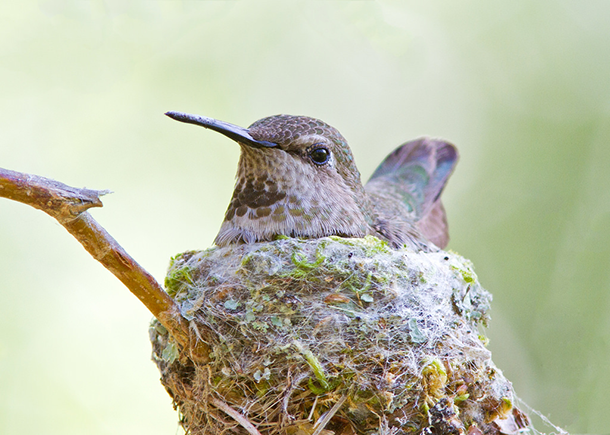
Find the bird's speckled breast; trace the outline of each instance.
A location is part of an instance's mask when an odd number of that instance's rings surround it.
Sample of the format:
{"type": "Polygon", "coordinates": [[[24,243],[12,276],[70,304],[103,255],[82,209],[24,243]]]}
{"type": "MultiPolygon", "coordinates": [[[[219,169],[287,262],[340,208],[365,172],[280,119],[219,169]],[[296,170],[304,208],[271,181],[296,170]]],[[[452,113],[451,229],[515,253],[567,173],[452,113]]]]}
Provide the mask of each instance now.
{"type": "Polygon", "coordinates": [[[325,183],[324,177],[332,177],[307,164],[294,164],[299,157],[280,150],[263,150],[242,146],[242,153],[239,164],[237,180],[233,196],[215,243],[221,246],[237,242],[252,242],[270,240],[279,235],[311,238],[332,235],[340,235],[350,237],[361,237],[372,232],[358,204],[353,199],[349,187],[338,178],[325,183]],[[334,187],[326,190],[325,185],[334,187]]]}

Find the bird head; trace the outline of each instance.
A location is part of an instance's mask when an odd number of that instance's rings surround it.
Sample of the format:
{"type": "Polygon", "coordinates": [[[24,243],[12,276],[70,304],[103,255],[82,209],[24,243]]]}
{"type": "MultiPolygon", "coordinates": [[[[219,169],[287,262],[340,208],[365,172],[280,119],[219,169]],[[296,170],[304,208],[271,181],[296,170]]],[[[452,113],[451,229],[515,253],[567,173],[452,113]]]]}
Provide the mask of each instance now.
{"type": "Polygon", "coordinates": [[[240,144],[241,152],[233,195],[215,243],[220,246],[243,242],[248,243],[271,240],[279,235],[307,238],[317,238],[332,235],[351,237],[361,237],[370,233],[373,222],[370,204],[362,185],[359,172],[348,144],[338,130],[320,120],[303,116],[277,115],[260,119],[247,128],[205,117],[177,112],[166,112],[169,117],[180,121],[195,124],[219,132],[240,144]]]}

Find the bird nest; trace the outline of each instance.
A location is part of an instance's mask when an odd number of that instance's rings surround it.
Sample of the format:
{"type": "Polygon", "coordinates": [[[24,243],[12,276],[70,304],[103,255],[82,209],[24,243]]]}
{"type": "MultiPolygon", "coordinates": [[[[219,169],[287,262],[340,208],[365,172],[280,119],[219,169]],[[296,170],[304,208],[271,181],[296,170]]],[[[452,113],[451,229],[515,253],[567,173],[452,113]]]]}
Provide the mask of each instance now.
{"type": "Polygon", "coordinates": [[[529,431],[528,418],[515,407],[512,386],[493,363],[477,325],[486,322],[492,296],[481,287],[469,261],[456,254],[444,251],[422,252],[390,249],[386,243],[370,236],[362,239],[325,238],[313,240],[282,238],[275,241],[186,252],[173,258],[166,280],[167,292],[176,300],[193,333],[210,348],[208,362],[193,362],[188,349],[180,349],[156,320],[151,327],[153,358],[160,370],[163,383],[180,412],[182,426],[191,434],[335,435],[367,434],[376,435],[423,433],[450,434],[510,433],[529,431]]]}

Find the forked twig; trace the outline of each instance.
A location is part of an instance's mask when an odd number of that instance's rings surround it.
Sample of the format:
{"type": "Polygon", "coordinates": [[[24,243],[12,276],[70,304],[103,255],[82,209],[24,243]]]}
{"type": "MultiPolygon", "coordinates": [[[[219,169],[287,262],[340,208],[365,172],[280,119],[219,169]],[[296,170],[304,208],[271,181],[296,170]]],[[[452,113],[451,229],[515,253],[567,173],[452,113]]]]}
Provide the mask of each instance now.
{"type": "MultiPolygon", "coordinates": [[[[187,321],[182,317],[176,304],[156,280],[131,257],[106,230],[91,217],[87,210],[94,207],[102,207],[100,196],[110,192],[75,188],[47,178],[8,170],[0,168],[0,196],[26,204],[43,211],[54,218],[76,238],[92,256],[111,272],[134,294],[167,329],[179,345],[184,346],[192,345],[187,321]]],[[[191,347],[191,352],[196,359],[207,359],[207,349],[201,342],[191,347]]]]}
{"type": "Polygon", "coordinates": [[[340,398],[330,410],[325,413],[318,419],[314,425],[314,431],[312,435],[319,435],[324,429],[330,421],[339,410],[348,397],[344,395],[340,398]]]}
{"type": "Polygon", "coordinates": [[[245,417],[236,410],[224,402],[216,398],[211,398],[210,402],[215,406],[230,416],[252,435],[262,435],[253,424],[245,417]]]}

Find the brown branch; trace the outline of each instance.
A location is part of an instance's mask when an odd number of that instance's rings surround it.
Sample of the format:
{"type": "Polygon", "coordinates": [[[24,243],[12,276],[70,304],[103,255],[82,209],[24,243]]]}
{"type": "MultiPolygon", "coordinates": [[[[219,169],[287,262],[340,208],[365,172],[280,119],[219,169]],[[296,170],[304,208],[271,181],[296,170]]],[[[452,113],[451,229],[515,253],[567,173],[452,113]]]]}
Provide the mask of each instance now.
{"type": "Polygon", "coordinates": [[[191,347],[192,358],[206,361],[208,352],[204,343],[198,342],[189,331],[188,322],[182,317],[176,304],[155,279],[132,258],[105,229],[94,220],[86,210],[93,207],[102,207],[100,196],[110,192],[75,188],[47,178],[21,173],[0,168],[0,196],[26,204],[43,211],[53,217],[73,235],[95,259],[101,263],[111,272],[134,294],[167,329],[179,345],[191,347]]]}

